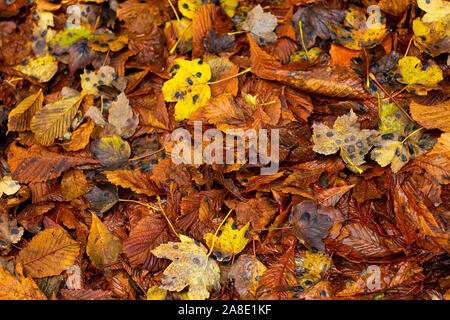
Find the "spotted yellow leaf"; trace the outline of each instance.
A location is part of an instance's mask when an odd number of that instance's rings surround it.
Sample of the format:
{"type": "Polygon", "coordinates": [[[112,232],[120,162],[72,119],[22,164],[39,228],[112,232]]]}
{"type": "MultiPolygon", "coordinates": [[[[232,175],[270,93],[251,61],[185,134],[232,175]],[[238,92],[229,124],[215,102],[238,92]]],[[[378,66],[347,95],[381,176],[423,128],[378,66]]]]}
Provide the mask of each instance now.
{"type": "Polygon", "coordinates": [[[203,300],[209,298],[210,294],[209,290],[218,290],[220,287],[220,270],[216,261],[207,256],[207,248],[193,239],[183,235],[180,235],[181,242],[170,242],[160,245],[151,251],[155,256],[172,260],[171,264],[165,269],[164,274],[160,288],[180,292],[189,285],[188,294],[190,300],[203,300]]]}
{"type": "Polygon", "coordinates": [[[229,218],[225,223],[219,230],[215,239],[213,234],[207,233],[204,238],[207,244],[210,248],[214,245],[213,251],[218,261],[229,261],[233,255],[237,255],[239,253],[244,249],[247,244],[249,240],[246,238],[248,234],[249,228],[249,222],[243,227],[239,230],[233,220],[233,218],[229,218]]]}
{"type": "Polygon", "coordinates": [[[56,73],[58,69],[58,63],[55,57],[51,55],[46,55],[41,57],[36,57],[29,60],[24,64],[16,65],[15,69],[27,75],[37,79],[40,82],[48,82],[56,73]]]}
{"type": "Polygon", "coordinates": [[[197,59],[190,61],[182,59],[176,59],[171,66],[169,72],[172,78],[163,84],[162,90],[165,101],[170,102],[177,102],[175,106],[175,120],[180,121],[188,119],[191,113],[206,103],[211,98],[211,90],[207,82],[211,77],[211,70],[209,65],[201,60],[197,59]]]}

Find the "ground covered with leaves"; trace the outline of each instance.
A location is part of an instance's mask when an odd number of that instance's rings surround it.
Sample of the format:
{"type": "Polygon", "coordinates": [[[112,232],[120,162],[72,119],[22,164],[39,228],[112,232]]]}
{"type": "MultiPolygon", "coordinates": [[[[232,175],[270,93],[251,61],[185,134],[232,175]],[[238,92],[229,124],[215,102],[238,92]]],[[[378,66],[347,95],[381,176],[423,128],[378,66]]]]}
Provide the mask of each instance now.
{"type": "MultiPolygon", "coordinates": [[[[450,1],[441,0],[322,1],[318,0],[0,0],[0,299],[450,299],[450,112],[449,95],[450,1]],[[195,136],[194,127],[200,121],[203,131],[214,128],[229,136],[246,130],[279,132],[279,144],[269,143],[268,149],[278,150],[278,172],[261,175],[264,163],[249,161],[249,151],[242,161],[224,164],[202,157],[192,160],[196,148],[204,151],[214,143],[206,139],[174,160],[180,142],[172,140],[172,132],[182,127],[195,136]]],[[[237,153],[237,145],[222,145],[220,154],[237,153]]]]}

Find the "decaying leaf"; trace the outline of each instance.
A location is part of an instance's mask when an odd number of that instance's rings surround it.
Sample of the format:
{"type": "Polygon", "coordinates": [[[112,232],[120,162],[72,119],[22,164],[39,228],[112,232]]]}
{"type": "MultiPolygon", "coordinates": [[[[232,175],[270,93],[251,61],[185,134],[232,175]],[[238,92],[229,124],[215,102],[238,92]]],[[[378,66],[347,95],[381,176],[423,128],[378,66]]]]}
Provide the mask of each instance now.
{"type": "Polygon", "coordinates": [[[263,263],[258,260],[255,256],[243,254],[238,258],[232,266],[229,273],[229,277],[234,280],[234,286],[242,299],[256,299],[256,292],[259,285],[259,282],[262,276],[267,269],[263,263]]]}
{"type": "Polygon", "coordinates": [[[443,131],[450,131],[450,99],[436,105],[426,106],[412,101],[410,105],[410,109],[412,117],[421,125],[428,129],[437,128],[443,131]]]}
{"type": "Polygon", "coordinates": [[[58,69],[58,63],[55,57],[50,55],[47,55],[42,57],[36,57],[30,60],[25,64],[16,66],[15,69],[25,74],[35,78],[40,82],[47,82],[54,76],[58,69]]]}
{"type": "Polygon", "coordinates": [[[126,96],[122,91],[117,97],[117,101],[113,101],[113,102],[109,110],[108,122],[116,127],[116,132],[124,139],[131,137],[134,133],[139,123],[139,118],[135,115],[133,113],[126,96]]]}
{"type": "Polygon", "coordinates": [[[429,90],[435,89],[439,88],[438,83],[443,80],[443,72],[435,62],[431,60],[424,65],[421,62],[417,57],[407,56],[399,60],[398,68],[399,76],[397,80],[402,83],[407,84],[407,91],[421,95],[426,95],[429,90]]]}
{"type": "Polygon", "coordinates": [[[249,31],[252,36],[259,45],[264,45],[272,43],[276,41],[277,37],[274,31],[277,25],[277,18],[270,13],[264,12],[262,7],[258,4],[249,12],[247,17],[242,26],[244,30],[249,31]]]}
{"type": "Polygon", "coordinates": [[[131,152],[131,148],[127,141],[123,140],[119,136],[115,135],[111,137],[104,137],[94,141],[91,145],[91,150],[102,165],[106,167],[117,166],[127,161],[130,156],[131,152]]]}
{"type": "Polygon", "coordinates": [[[202,300],[207,299],[210,295],[209,290],[218,290],[220,287],[220,271],[219,267],[215,261],[207,256],[207,249],[200,243],[186,236],[180,235],[181,242],[170,242],[160,245],[151,251],[156,256],[160,258],[166,258],[172,260],[172,263],[165,269],[161,287],[160,288],[178,292],[189,286],[188,296],[192,300],[202,300]]]}
{"type": "Polygon", "coordinates": [[[22,227],[18,227],[16,219],[10,219],[7,213],[2,213],[4,214],[0,214],[0,249],[6,249],[10,247],[10,245],[19,242],[22,237],[24,230],[22,227]]]}
{"type": "Polygon", "coordinates": [[[89,233],[88,242],[86,246],[86,252],[93,264],[98,268],[108,265],[116,261],[119,255],[122,251],[122,243],[119,238],[112,234],[100,219],[96,215],[92,213],[92,221],[91,228],[89,233]]]}
{"type": "Polygon", "coordinates": [[[365,162],[364,157],[372,147],[372,139],[377,135],[377,131],[365,129],[361,130],[360,129],[357,118],[352,109],[349,114],[338,117],[335,122],[332,129],[322,123],[313,123],[313,139],[314,145],[313,150],[316,152],[327,155],[333,154],[340,150],[341,157],[347,164],[347,166],[350,170],[362,172],[362,170],[357,167],[365,162]]]}
{"type": "Polygon", "coordinates": [[[238,254],[244,249],[248,242],[247,236],[249,227],[249,222],[243,227],[239,230],[234,222],[233,218],[229,218],[217,233],[217,236],[214,240],[214,235],[210,233],[207,233],[204,238],[207,244],[210,248],[214,245],[213,251],[218,261],[229,261],[231,257],[238,254]]]}
{"type": "Polygon", "coordinates": [[[60,228],[52,228],[41,231],[36,235],[32,239],[25,248],[22,249],[19,253],[17,261],[22,264],[26,273],[33,277],[40,278],[50,276],[57,275],[66,270],[69,266],[73,264],[80,250],[80,244],[72,239],[64,229],[60,228]]]}
{"type": "Polygon", "coordinates": [[[115,171],[106,171],[104,172],[109,182],[115,185],[121,186],[125,188],[130,188],[135,192],[141,194],[145,194],[149,196],[159,195],[160,191],[156,185],[151,179],[151,175],[149,173],[135,170],[117,170],[115,171]]]}
{"type": "Polygon", "coordinates": [[[86,177],[81,170],[70,170],[63,175],[61,183],[62,193],[66,199],[70,201],[79,197],[85,194],[88,190],[88,183],[86,177]]]}
{"type": "Polygon", "coordinates": [[[12,180],[11,176],[4,176],[0,181],[0,197],[4,194],[8,196],[14,194],[21,189],[20,184],[16,181],[12,180]]]}

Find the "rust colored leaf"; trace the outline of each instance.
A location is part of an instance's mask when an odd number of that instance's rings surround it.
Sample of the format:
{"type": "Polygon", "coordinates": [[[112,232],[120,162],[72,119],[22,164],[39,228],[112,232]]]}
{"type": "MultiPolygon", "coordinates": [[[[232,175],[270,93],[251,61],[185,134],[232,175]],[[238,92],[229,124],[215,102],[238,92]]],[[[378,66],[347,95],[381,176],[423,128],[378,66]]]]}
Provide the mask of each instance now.
{"type": "Polygon", "coordinates": [[[419,104],[414,101],[411,101],[410,108],[411,114],[414,120],[424,127],[430,129],[437,128],[443,131],[450,131],[450,99],[436,105],[432,105],[428,106],[419,104]]]}
{"type": "Polygon", "coordinates": [[[90,140],[90,136],[93,130],[95,125],[94,121],[90,120],[87,121],[87,122],[83,124],[77,129],[73,132],[70,140],[61,144],[62,147],[67,151],[76,151],[84,149],[86,147],[90,140]]]}
{"type": "Polygon", "coordinates": [[[145,194],[149,196],[154,196],[162,193],[151,179],[151,174],[142,171],[134,170],[117,170],[115,171],[106,171],[104,172],[107,178],[112,184],[126,188],[129,188],[135,192],[141,194],[145,194]]]}
{"type": "Polygon", "coordinates": [[[18,146],[14,143],[9,150],[8,155],[8,163],[11,170],[13,179],[14,179],[22,183],[39,182],[43,182],[57,177],[70,168],[86,164],[93,164],[97,161],[85,157],[69,156],[53,152],[51,152],[44,148],[39,146],[33,146],[27,149],[18,146]]]}

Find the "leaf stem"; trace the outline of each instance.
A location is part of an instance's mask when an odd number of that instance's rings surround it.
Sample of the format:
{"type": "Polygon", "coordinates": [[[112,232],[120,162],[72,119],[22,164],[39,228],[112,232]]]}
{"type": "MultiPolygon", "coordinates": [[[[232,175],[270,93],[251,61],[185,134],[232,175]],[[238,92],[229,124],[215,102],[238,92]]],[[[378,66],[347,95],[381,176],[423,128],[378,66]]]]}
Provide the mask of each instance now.
{"type": "Polygon", "coordinates": [[[232,211],[232,209],[230,209],[230,210],[220,224],[216,230],[216,231],[213,238],[212,245],[211,245],[209,253],[205,256],[208,257],[209,257],[213,251],[216,237],[218,232],[226,220],[229,216],[232,211]]]}
{"type": "Polygon", "coordinates": [[[301,42],[305,52],[307,59],[308,60],[310,60],[309,57],[308,51],[305,45],[304,40],[302,28],[302,22],[300,19],[298,23],[299,25],[299,30],[301,38],[301,42]]]}
{"type": "Polygon", "coordinates": [[[339,147],[346,160],[357,170],[360,175],[363,171],[364,170],[362,170],[353,163],[347,155],[345,151],[341,145],[339,145],[339,147]]]}
{"type": "Polygon", "coordinates": [[[375,81],[375,82],[382,91],[391,98],[391,99],[404,114],[412,121],[414,121],[411,117],[398,103],[381,85],[377,80],[373,74],[371,72],[369,76],[370,78],[371,79],[375,81]]]}
{"type": "Polygon", "coordinates": [[[180,19],[178,14],[172,2],[170,1],[172,0],[168,0],[168,2],[174,13],[178,22],[180,22],[180,19]]]}
{"type": "Polygon", "coordinates": [[[139,160],[146,157],[151,156],[164,150],[164,148],[162,148],[160,149],[155,151],[135,158],[130,159],[127,161],[134,161],[139,160]]]}
{"type": "Polygon", "coordinates": [[[180,36],[179,36],[177,41],[169,52],[171,56],[173,54],[176,49],[178,45],[181,41],[183,37],[190,28],[192,25],[192,21],[183,31],[180,36]]]}
{"type": "Polygon", "coordinates": [[[247,33],[250,31],[242,30],[238,30],[240,31],[230,32],[226,34],[229,35],[233,35],[238,34],[247,33]]]}
{"type": "Polygon", "coordinates": [[[423,127],[421,127],[417,129],[408,135],[401,143],[403,144],[408,138],[417,133],[423,129],[425,128],[423,127]]]}
{"type": "Polygon", "coordinates": [[[206,84],[211,85],[211,84],[215,84],[232,79],[246,73],[251,71],[251,67],[248,68],[243,71],[239,73],[226,78],[222,79],[212,82],[206,82],[206,84]]]}

